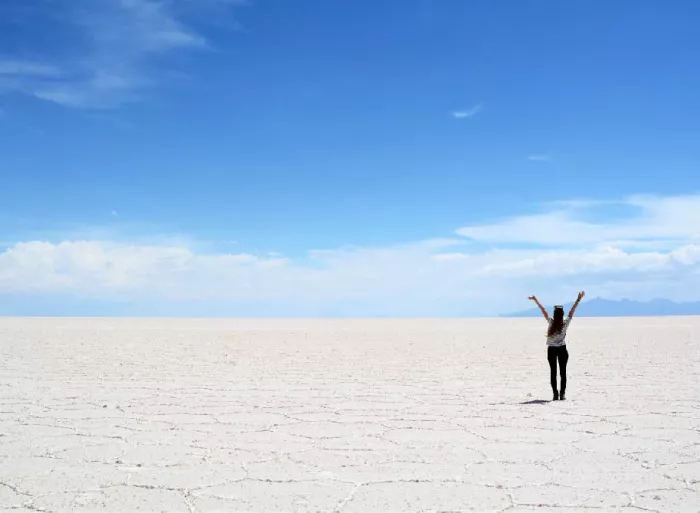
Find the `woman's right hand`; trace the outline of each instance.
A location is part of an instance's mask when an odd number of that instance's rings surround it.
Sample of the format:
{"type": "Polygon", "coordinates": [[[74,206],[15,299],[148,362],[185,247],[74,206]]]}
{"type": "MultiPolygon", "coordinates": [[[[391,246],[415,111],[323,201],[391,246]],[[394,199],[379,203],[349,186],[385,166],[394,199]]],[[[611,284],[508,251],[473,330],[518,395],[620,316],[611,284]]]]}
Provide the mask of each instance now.
{"type": "Polygon", "coordinates": [[[537,300],[536,296],[532,295],[528,297],[528,299],[533,301],[537,301],[537,300]]]}

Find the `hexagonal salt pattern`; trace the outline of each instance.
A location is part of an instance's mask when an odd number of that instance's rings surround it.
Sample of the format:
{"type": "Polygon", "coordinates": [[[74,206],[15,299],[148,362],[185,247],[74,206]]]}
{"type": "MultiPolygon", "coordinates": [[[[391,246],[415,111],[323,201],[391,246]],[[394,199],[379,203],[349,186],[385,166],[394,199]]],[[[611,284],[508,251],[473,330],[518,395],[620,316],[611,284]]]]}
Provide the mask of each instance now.
{"type": "Polygon", "coordinates": [[[576,319],[569,332],[569,384],[566,402],[551,402],[543,323],[538,319],[460,320],[161,320],[0,319],[0,511],[93,512],[161,511],[174,512],[488,512],[700,512],[700,320],[696,318],[650,319],[576,319]]]}

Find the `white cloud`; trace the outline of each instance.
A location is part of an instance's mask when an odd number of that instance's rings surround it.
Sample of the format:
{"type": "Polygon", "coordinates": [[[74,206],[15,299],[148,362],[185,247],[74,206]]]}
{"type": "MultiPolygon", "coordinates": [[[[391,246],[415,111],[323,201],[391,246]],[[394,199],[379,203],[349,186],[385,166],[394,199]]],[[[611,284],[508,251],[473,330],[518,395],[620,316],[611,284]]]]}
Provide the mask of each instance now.
{"type": "MultiPolygon", "coordinates": [[[[196,254],[186,247],[137,245],[90,241],[73,241],[58,243],[34,241],[16,244],[0,255],[0,290],[14,292],[29,290],[51,292],[63,291],[102,295],[111,293],[156,295],[168,293],[187,294],[193,297],[219,293],[224,290],[215,282],[238,277],[246,277],[250,267],[266,267],[280,259],[262,259],[246,254],[222,254],[216,255],[196,254]],[[197,285],[195,290],[187,290],[191,285],[197,285]]],[[[235,293],[235,287],[229,293],[235,293]]]]}
{"type": "Polygon", "coordinates": [[[468,109],[453,111],[452,116],[456,119],[463,119],[472,117],[479,113],[482,109],[482,105],[478,104],[468,109]]]}
{"type": "Polygon", "coordinates": [[[290,259],[276,252],[258,254],[197,251],[183,241],[158,245],[75,240],[56,243],[33,241],[18,243],[0,254],[0,293],[60,293],[137,302],[226,301],[284,305],[282,311],[329,312],[356,314],[428,315],[493,314],[529,307],[524,298],[533,293],[560,302],[583,287],[593,296],[603,294],[613,298],[634,293],[640,299],[662,296],[683,300],[695,298],[700,282],[700,240],[696,237],[700,200],[699,196],[663,198],[635,197],[618,202],[641,208],[635,216],[592,223],[576,220],[584,205],[594,205],[598,202],[573,202],[570,211],[560,210],[546,214],[508,219],[499,223],[460,229],[491,246],[478,246],[463,238],[435,239],[384,247],[349,247],[309,251],[304,258],[290,259]],[[619,240],[644,241],[648,238],[664,237],[663,246],[627,249],[615,242],[619,240]],[[552,243],[545,249],[512,248],[513,243],[552,243]]]}
{"type": "Polygon", "coordinates": [[[633,196],[622,200],[601,202],[587,201],[560,202],[552,204],[555,208],[546,212],[507,218],[490,224],[463,227],[457,230],[458,234],[473,240],[492,244],[509,243],[575,247],[603,246],[634,247],[654,247],[679,245],[685,242],[697,242],[700,235],[700,194],[671,197],[633,196]],[[604,216],[607,208],[623,206],[634,213],[618,220],[614,218],[595,221],[585,220],[585,215],[597,210],[599,218],[604,216]]]}
{"type": "Polygon", "coordinates": [[[527,157],[527,160],[532,161],[546,162],[551,160],[551,155],[549,154],[532,154],[527,157]]]}
{"type": "Polygon", "coordinates": [[[527,276],[541,277],[560,277],[590,274],[629,273],[637,273],[641,275],[654,272],[672,270],[678,266],[693,266],[700,263],[700,245],[686,245],[671,251],[665,252],[650,251],[638,253],[626,252],[618,248],[608,246],[590,250],[568,251],[524,251],[515,259],[516,253],[512,252],[502,261],[484,265],[479,272],[485,275],[510,276],[518,279],[527,276]]]}
{"type": "Polygon", "coordinates": [[[98,47],[100,52],[109,54],[108,59],[114,54],[134,59],[138,59],[149,53],[163,52],[180,48],[202,47],[206,45],[206,40],[179,21],[168,9],[168,4],[151,0],[104,0],[96,3],[102,5],[91,8],[80,17],[80,22],[92,40],[98,47]]]}
{"type": "MultiPolygon", "coordinates": [[[[173,52],[202,49],[208,46],[207,39],[186,24],[184,13],[213,4],[213,0],[205,0],[195,3],[184,0],[172,0],[165,2],[153,0],[60,0],[51,4],[44,4],[44,8],[57,10],[52,18],[57,25],[57,33],[66,28],[79,35],[84,44],[69,55],[55,56],[55,48],[44,48],[45,53],[52,56],[52,60],[37,62],[18,59],[0,61],[0,91],[19,91],[44,100],[75,108],[110,108],[138,100],[145,89],[159,83],[158,75],[161,70],[159,57],[173,52]]],[[[239,2],[215,2],[223,7],[243,5],[239,2]]],[[[222,18],[222,11],[218,10],[218,17],[222,18]]]]}

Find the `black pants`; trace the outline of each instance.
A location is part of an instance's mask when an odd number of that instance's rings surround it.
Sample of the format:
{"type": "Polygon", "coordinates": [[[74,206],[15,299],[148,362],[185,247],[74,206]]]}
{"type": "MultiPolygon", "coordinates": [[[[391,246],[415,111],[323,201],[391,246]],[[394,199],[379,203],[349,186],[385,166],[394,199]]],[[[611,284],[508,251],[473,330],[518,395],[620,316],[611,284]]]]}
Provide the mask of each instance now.
{"type": "Polygon", "coordinates": [[[557,369],[557,360],[559,364],[561,379],[561,394],[565,392],[567,382],[566,373],[566,367],[569,356],[566,345],[555,347],[549,346],[548,349],[547,356],[551,373],[551,378],[550,380],[553,391],[557,392],[557,381],[556,377],[557,369]]]}

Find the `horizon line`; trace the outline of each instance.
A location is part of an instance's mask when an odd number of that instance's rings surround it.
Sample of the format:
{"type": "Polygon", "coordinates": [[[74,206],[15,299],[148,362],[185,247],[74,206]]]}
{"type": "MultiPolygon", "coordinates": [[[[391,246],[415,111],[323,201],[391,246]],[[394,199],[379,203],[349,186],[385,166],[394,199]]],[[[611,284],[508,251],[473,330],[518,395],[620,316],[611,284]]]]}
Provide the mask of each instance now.
{"type": "MultiPolygon", "coordinates": [[[[540,315],[515,313],[486,316],[320,316],[316,317],[310,316],[249,316],[245,317],[231,316],[195,316],[191,317],[185,316],[156,316],[148,315],[101,316],[81,315],[77,316],[65,315],[0,315],[0,320],[15,319],[42,319],[46,320],[57,319],[114,320],[297,320],[425,320],[479,320],[532,319],[539,318],[540,315]]],[[[677,314],[672,313],[658,314],[599,315],[593,315],[581,313],[574,316],[578,318],[650,318],[673,317],[700,317],[700,313],[694,314],[685,313],[677,314]]]]}

